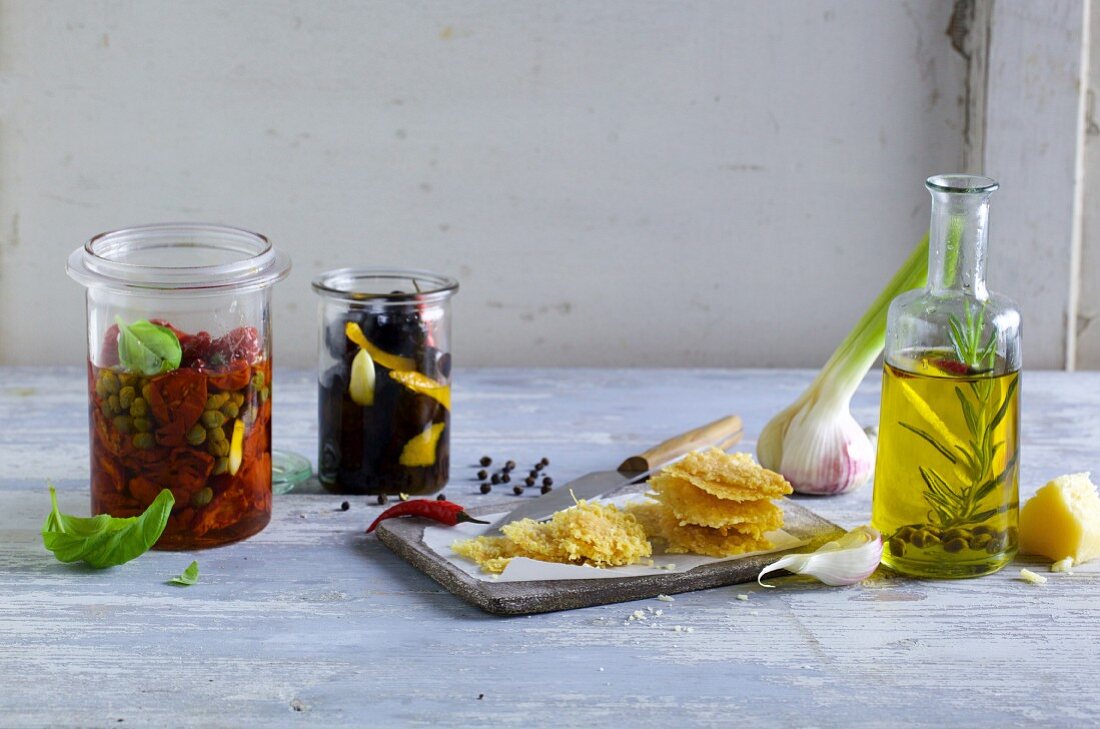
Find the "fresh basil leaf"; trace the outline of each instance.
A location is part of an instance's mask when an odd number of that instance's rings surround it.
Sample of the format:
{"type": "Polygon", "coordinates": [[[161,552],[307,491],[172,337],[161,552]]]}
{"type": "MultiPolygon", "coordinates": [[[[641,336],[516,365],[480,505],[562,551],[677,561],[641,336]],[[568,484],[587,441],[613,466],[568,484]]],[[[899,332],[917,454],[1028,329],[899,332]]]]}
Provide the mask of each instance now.
{"type": "Polygon", "coordinates": [[[152,547],[164,530],[174,502],[171,490],[163,489],[141,516],[118,519],[105,514],[88,518],[63,514],[59,511],[55,488],[50,485],[52,508],[45,521],[41,531],[45,547],[64,563],[83,561],[96,569],[119,565],[138,557],[152,547]]]}
{"type": "Polygon", "coordinates": [[[120,364],[128,371],[150,376],[177,369],[182,359],[182,349],[178,338],[172,330],[145,320],[136,321],[128,325],[119,317],[115,317],[119,329],[118,350],[120,364]]]}
{"type": "Polygon", "coordinates": [[[170,584],[185,586],[190,586],[196,584],[199,578],[199,567],[197,561],[192,561],[188,567],[184,570],[182,574],[169,580],[170,584]]]}

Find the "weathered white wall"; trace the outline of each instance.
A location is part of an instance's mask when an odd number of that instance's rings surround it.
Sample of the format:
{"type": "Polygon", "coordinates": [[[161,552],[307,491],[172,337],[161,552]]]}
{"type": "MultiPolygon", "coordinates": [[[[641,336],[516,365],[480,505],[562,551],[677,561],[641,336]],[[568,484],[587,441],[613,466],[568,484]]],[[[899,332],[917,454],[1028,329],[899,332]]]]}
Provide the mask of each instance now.
{"type": "Polygon", "coordinates": [[[410,2],[134,2],[6,0],[0,8],[0,363],[78,362],[82,355],[82,292],[63,274],[63,258],[92,233],[133,223],[184,219],[228,222],[265,232],[293,255],[296,272],[276,293],[277,348],[282,361],[305,365],[314,359],[312,275],[330,266],[379,264],[421,266],[453,273],[463,282],[456,304],[456,356],[462,364],[820,365],[927,226],[929,204],[923,178],[960,167],[964,61],[947,42],[950,2],[640,2],[633,0],[410,2]]]}
{"type": "Polygon", "coordinates": [[[1084,369],[1100,369],[1100,0],[1090,0],[1090,24],[1091,28],[1089,85],[1086,106],[1084,146],[1084,190],[1082,250],[1080,260],[1080,287],[1077,317],[1077,367],[1084,369]]]}
{"type": "Polygon", "coordinates": [[[1087,80],[1087,53],[1086,0],[997,0],[993,3],[984,149],[985,172],[1001,181],[1002,187],[992,198],[990,259],[988,273],[990,287],[1014,298],[1022,310],[1024,364],[1028,367],[1073,367],[1077,347],[1068,325],[1078,308],[1076,289],[1079,282],[1080,216],[1080,168],[1085,107],[1083,90],[1087,80]]]}

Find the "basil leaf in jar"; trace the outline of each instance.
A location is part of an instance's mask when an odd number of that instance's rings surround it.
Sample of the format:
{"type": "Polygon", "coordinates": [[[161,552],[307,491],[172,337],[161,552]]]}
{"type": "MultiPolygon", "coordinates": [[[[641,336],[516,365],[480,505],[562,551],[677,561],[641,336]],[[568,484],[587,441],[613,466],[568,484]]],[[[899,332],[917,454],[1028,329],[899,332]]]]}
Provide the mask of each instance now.
{"type": "Polygon", "coordinates": [[[145,320],[140,320],[128,325],[119,317],[115,317],[119,329],[118,348],[119,362],[128,371],[150,376],[167,372],[178,368],[182,358],[182,349],[178,338],[172,330],[145,320]]]}
{"type": "Polygon", "coordinates": [[[197,561],[192,561],[189,566],[185,569],[181,575],[174,577],[169,580],[169,584],[184,586],[190,586],[196,584],[199,578],[199,567],[197,561]]]}
{"type": "Polygon", "coordinates": [[[171,490],[163,489],[141,516],[116,519],[106,514],[88,518],[63,514],[59,511],[55,488],[50,485],[52,508],[45,521],[41,531],[45,547],[61,561],[68,563],[82,561],[97,569],[120,565],[141,555],[153,546],[164,530],[174,502],[171,490]]]}

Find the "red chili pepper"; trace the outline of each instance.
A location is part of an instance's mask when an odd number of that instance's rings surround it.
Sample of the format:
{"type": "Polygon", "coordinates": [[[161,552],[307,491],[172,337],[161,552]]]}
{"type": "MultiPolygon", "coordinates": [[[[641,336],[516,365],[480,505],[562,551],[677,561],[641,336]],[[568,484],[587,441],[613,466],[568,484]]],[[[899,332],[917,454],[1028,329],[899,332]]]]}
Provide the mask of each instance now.
{"type": "Polygon", "coordinates": [[[367,529],[366,533],[372,532],[381,521],[391,518],[403,516],[415,516],[431,519],[449,526],[453,526],[459,523],[469,522],[483,524],[488,522],[476,519],[467,514],[462,506],[449,501],[444,501],[421,499],[416,499],[398,503],[381,513],[367,529]]]}
{"type": "Polygon", "coordinates": [[[945,358],[932,359],[933,364],[943,371],[954,375],[965,376],[971,374],[971,368],[966,364],[958,361],[945,358]]]}

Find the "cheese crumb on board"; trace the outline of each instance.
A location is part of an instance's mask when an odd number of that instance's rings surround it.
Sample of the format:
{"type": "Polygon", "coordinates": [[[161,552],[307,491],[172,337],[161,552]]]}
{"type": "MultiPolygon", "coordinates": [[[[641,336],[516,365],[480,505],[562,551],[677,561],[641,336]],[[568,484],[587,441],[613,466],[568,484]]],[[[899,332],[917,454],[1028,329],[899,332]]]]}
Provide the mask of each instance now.
{"type": "Polygon", "coordinates": [[[743,601],[748,601],[750,597],[746,594],[739,594],[736,596],[738,600],[743,601]]]}
{"type": "Polygon", "coordinates": [[[663,602],[673,602],[674,598],[670,596],[663,594],[659,594],[656,599],[663,602]]]}
{"type": "Polygon", "coordinates": [[[1047,583],[1047,578],[1028,569],[1025,568],[1020,570],[1020,578],[1027,583],[1035,585],[1041,585],[1047,583]]]}
{"type": "Polygon", "coordinates": [[[1088,473],[1077,473],[1057,477],[1038,490],[1034,496],[1025,503],[1020,512],[1020,550],[1025,553],[1044,556],[1052,560],[1059,561],[1072,556],[1075,565],[1100,556],[1100,496],[1088,473]]]}
{"type": "Polygon", "coordinates": [[[484,536],[455,542],[451,547],[455,552],[478,563],[485,572],[501,573],[513,557],[524,557],[549,562],[580,564],[604,567],[634,564],[652,555],[652,548],[643,529],[634,516],[609,505],[580,500],[574,506],[556,513],[549,522],[537,522],[531,519],[525,519],[505,525],[502,529],[504,536],[484,536]]]}
{"type": "Polygon", "coordinates": [[[1074,565],[1073,557],[1067,557],[1054,563],[1050,567],[1050,572],[1063,573],[1068,573],[1072,574],[1072,568],[1074,565]]]}

